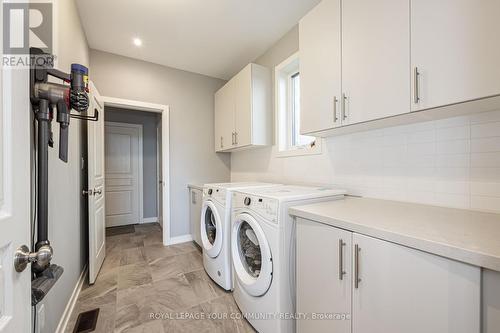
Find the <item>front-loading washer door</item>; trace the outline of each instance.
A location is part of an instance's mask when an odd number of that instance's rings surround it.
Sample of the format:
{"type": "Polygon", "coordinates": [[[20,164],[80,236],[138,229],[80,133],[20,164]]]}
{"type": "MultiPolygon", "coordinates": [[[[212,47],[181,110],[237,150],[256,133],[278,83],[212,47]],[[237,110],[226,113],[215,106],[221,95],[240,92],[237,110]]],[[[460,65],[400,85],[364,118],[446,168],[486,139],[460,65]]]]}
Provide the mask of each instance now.
{"type": "Polygon", "coordinates": [[[262,229],[254,217],[247,213],[243,213],[236,216],[233,226],[231,241],[231,248],[234,268],[238,280],[247,293],[253,296],[261,296],[266,293],[271,285],[273,268],[272,261],[272,255],[270,247],[262,229]]]}
{"type": "Polygon", "coordinates": [[[223,230],[222,226],[222,222],[219,214],[214,203],[210,200],[208,200],[203,203],[201,218],[201,236],[203,247],[205,251],[208,256],[214,258],[218,256],[221,251],[222,247],[223,230]]]}

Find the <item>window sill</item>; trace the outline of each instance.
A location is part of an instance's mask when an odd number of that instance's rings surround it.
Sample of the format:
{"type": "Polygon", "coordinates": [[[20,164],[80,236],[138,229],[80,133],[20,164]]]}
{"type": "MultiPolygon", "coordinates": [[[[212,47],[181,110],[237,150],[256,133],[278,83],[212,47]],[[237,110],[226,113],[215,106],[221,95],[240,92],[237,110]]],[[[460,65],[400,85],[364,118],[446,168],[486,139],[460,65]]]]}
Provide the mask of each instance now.
{"type": "Polygon", "coordinates": [[[318,144],[314,147],[301,148],[278,151],[276,157],[281,158],[294,157],[303,156],[314,155],[318,155],[322,154],[322,149],[321,144],[318,144]]]}

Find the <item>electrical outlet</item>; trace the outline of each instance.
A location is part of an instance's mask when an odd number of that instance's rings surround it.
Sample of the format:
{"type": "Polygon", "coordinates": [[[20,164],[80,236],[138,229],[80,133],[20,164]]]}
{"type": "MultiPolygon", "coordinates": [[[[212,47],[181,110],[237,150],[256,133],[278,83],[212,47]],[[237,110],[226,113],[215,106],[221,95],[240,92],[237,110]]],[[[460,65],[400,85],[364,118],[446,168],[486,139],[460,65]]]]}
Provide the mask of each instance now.
{"type": "Polygon", "coordinates": [[[45,322],[45,306],[46,305],[42,304],[38,306],[37,312],[37,316],[36,320],[37,324],[37,330],[35,330],[39,333],[43,333],[44,332],[45,322]]]}

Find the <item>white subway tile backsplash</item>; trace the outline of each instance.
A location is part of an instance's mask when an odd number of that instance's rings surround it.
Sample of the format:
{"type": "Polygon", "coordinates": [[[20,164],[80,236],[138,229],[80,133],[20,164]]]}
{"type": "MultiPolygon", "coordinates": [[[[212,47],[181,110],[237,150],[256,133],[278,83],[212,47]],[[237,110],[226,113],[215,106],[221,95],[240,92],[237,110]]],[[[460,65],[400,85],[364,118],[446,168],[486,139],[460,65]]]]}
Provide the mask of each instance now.
{"type": "Polygon", "coordinates": [[[468,126],[462,126],[458,127],[451,127],[438,129],[436,132],[436,140],[439,141],[454,140],[465,139],[469,139],[470,137],[470,127],[468,126]]]}
{"type": "Polygon", "coordinates": [[[486,152],[500,152],[500,136],[496,137],[480,138],[477,138],[471,139],[471,152],[473,153],[486,152]]]}
{"type": "Polygon", "coordinates": [[[482,196],[499,197],[500,199],[500,183],[488,182],[473,182],[475,181],[471,182],[471,195],[474,196],[482,196]]]}
{"type": "Polygon", "coordinates": [[[489,182],[500,182],[500,167],[498,168],[480,168],[474,167],[470,169],[470,181],[489,182]]]}
{"type": "Polygon", "coordinates": [[[471,126],[471,137],[474,138],[495,137],[496,137],[500,136],[500,121],[495,122],[475,124],[471,126]]]}
{"type": "MultiPolygon", "coordinates": [[[[298,181],[331,182],[348,190],[350,194],[371,197],[469,209],[468,208],[500,212],[500,110],[485,113],[381,129],[325,139],[324,154],[302,159],[276,159],[257,151],[251,154],[245,153],[249,161],[236,161],[235,165],[243,167],[249,163],[255,171],[254,178],[259,179],[259,174],[277,181],[293,180],[298,181]],[[256,164],[257,157],[252,154],[262,155],[260,164],[256,164]]],[[[241,152],[233,156],[242,156],[241,152]]]]}
{"type": "Polygon", "coordinates": [[[452,140],[442,141],[436,142],[436,153],[439,154],[466,154],[470,152],[470,150],[471,142],[467,139],[463,140],[452,140]]]}
{"type": "Polygon", "coordinates": [[[436,158],[436,166],[442,168],[468,168],[470,165],[470,158],[469,160],[470,155],[468,154],[444,154],[442,155],[437,155],[436,158]]]}
{"type": "Polygon", "coordinates": [[[500,152],[491,152],[487,153],[475,153],[471,154],[471,167],[500,167],[500,152]]]}

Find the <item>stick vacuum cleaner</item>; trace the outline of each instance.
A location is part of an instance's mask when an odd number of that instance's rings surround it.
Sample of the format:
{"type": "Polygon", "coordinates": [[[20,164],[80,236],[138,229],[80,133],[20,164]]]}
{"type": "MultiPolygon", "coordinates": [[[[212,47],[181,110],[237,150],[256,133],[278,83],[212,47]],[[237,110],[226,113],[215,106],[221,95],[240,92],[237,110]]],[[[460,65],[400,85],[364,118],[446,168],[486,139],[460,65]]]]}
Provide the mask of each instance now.
{"type": "Polygon", "coordinates": [[[35,115],[37,126],[37,209],[36,213],[37,221],[37,241],[32,252],[25,246],[18,249],[15,260],[16,271],[23,271],[28,263],[32,263],[32,304],[35,305],[42,300],[63,273],[63,268],[55,264],[51,264],[53,250],[48,239],[48,149],[54,145],[52,133],[52,121],[54,117],[59,124],[59,158],[64,162],[68,162],[68,137],[70,118],[97,121],[98,114],[91,116],[81,115],[86,112],[89,106],[88,87],[88,70],[84,65],[72,64],[70,75],[53,68],[53,56],[43,53],[40,49],[30,48],[31,58],[33,63],[30,70],[30,94],[32,109],[35,115]],[[50,76],[62,80],[65,84],[52,83],[48,81],[50,76]],[[71,114],[71,108],[81,114],[71,114]]]}

